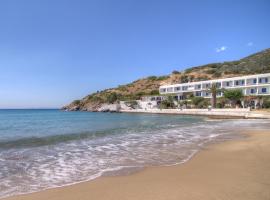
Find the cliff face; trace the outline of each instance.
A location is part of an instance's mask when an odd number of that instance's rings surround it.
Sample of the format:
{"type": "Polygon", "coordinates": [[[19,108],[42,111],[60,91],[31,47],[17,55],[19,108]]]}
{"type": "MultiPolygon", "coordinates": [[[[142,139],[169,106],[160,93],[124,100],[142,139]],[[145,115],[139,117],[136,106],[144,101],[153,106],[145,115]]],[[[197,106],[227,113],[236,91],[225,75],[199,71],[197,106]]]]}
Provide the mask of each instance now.
{"type": "MultiPolygon", "coordinates": [[[[133,82],[125,85],[121,85],[115,88],[112,88],[101,91],[98,91],[87,96],[80,100],[76,100],[69,104],[63,107],[62,109],[72,111],[80,110],[85,111],[101,111],[103,107],[112,104],[120,100],[125,100],[125,101],[137,99],[144,95],[155,95],[159,94],[158,90],[160,86],[166,84],[183,83],[191,81],[197,81],[230,77],[253,74],[264,73],[270,73],[270,48],[265,50],[257,53],[236,61],[227,62],[219,63],[213,63],[205,65],[190,68],[185,70],[181,72],[177,71],[173,71],[170,75],[160,76],[152,76],[145,78],[140,79],[133,82]]],[[[107,111],[110,111],[110,109],[103,109],[107,111]]],[[[113,112],[116,109],[112,109],[113,112]]]]}

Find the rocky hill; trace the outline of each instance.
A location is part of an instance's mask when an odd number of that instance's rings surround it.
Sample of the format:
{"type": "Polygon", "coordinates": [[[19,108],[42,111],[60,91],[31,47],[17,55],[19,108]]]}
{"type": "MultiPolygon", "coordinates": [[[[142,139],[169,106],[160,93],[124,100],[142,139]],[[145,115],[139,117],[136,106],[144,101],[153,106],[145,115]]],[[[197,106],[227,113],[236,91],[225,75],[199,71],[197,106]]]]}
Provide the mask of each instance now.
{"type": "Polygon", "coordinates": [[[123,100],[131,100],[140,99],[141,96],[146,95],[155,95],[159,94],[158,90],[160,85],[177,83],[181,83],[204,80],[221,78],[238,76],[251,74],[264,73],[270,73],[270,48],[265,50],[241,59],[236,61],[227,62],[219,63],[213,63],[205,65],[190,68],[183,71],[173,71],[170,75],[160,76],[152,76],[145,78],[140,79],[133,82],[125,85],[121,85],[115,88],[112,88],[101,91],[98,91],[87,96],[80,100],[76,100],[61,109],[68,110],[98,111],[99,111],[101,106],[105,104],[112,104],[118,101],[123,100]]]}

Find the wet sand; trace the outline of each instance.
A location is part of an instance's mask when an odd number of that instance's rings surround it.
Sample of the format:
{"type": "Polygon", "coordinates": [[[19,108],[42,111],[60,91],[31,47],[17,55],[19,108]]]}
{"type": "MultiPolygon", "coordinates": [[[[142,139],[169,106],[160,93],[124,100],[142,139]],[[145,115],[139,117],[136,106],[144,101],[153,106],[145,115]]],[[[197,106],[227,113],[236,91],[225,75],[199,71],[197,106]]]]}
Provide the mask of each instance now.
{"type": "Polygon", "coordinates": [[[160,167],[148,168],[140,172],[131,175],[111,177],[103,177],[95,180],[61,188],[51,189],[35,193],[7,198],[5,200],[178,200],[182,199],[189,200],[209,200],[213,199],[232,200],[270,200],[270,132],[262,132],[250,133],[248,137],[244,139],[224,142],[219,144],[210,145],[196,155],[189,161],[183,164],[167,167],[160,167]]]}

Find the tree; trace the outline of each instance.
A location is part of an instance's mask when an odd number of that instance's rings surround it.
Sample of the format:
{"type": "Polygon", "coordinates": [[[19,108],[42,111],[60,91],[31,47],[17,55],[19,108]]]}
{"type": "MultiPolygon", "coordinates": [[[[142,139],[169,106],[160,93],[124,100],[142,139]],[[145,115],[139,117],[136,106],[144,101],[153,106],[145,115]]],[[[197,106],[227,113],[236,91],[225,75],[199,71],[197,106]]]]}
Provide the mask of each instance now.
{"type": "Polygon", "coordinates": [[[243,98],[243,94],[241,89],[232,89],[230,90],[225,90],[224,93],[224,97],[229,100],[231,101],[231,103],[235,106],[238,101],[239,101],[243,98]]]}
{"type": "Polygon", "coordinates": [[[166,109],[167,108],[175,108],[174,100],[173,96],[168,96],[168,98],[162,101],[160,105],[160,108],[166,109]]]}
{"type": "Polygon", "coordinates": [[[222,92],[224,91],[223,89],[219,89],[217,85],[217,83],[212,83],[210,88],[209,90],[211,93],[212,98],[211,99],[211,104],[212,108],[216,108],[217,100],[217,94],[218,92],[222,92]]]}

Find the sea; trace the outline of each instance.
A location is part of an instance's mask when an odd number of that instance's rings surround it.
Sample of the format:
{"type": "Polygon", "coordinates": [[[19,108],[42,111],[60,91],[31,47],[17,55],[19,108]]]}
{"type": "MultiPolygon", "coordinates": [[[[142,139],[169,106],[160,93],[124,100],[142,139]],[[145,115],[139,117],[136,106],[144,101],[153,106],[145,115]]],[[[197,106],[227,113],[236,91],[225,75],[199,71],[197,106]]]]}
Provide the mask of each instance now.
{"type": "Polygon", "coordinates": [[[270,128],[269,120],[251,120],[243,119],[217,120],[204,117],[192,116],[148,114],[112,113],[68,112],[51,109],[44,110],[32,109],[14,109],[12,110],[0,110],[0,198],[39,191],[51,188],[64,186],[95,179],[101,176],[112,176],[137,172],[147,167],[162,166],[168,166],[186,162],[194,155],[208,144],[242,138],[244,134],[239,134],[247,130],[251,131],[270,128]]]}

